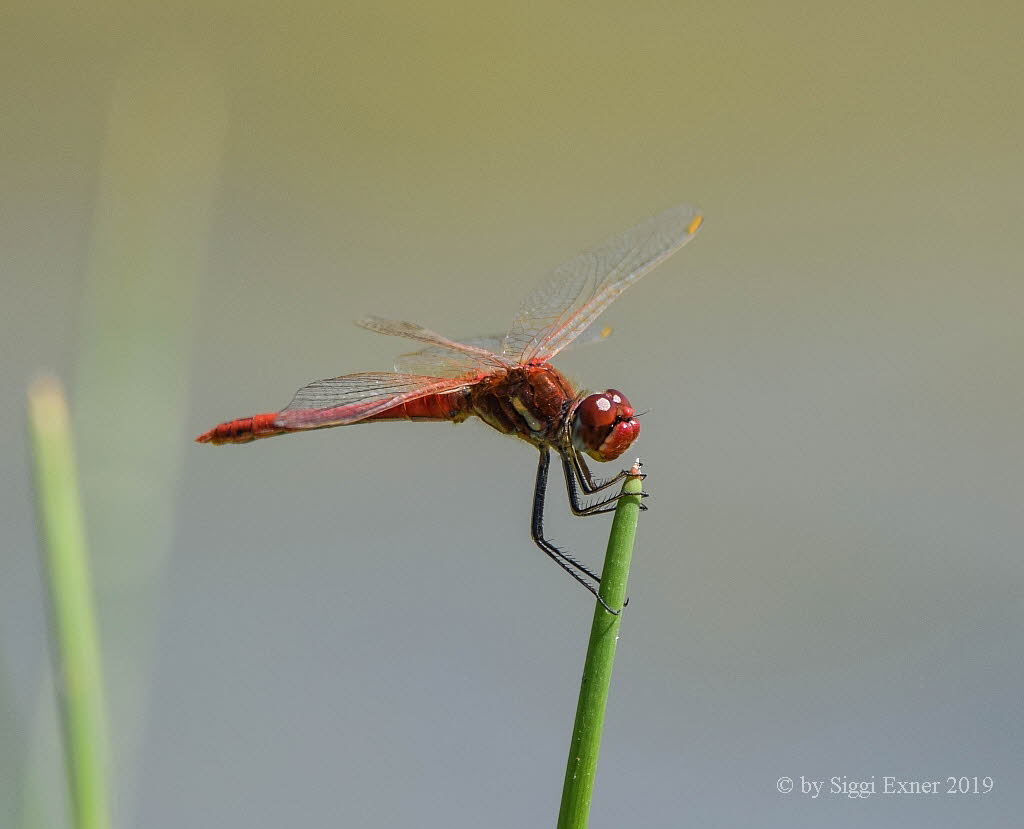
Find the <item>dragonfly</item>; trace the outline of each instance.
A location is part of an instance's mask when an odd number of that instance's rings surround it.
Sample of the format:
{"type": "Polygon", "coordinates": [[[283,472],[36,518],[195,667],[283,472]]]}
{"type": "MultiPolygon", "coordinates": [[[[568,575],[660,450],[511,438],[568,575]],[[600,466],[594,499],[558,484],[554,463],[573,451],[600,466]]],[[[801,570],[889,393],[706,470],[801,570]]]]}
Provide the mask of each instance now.
{"type": "Polygon", "coordinates": [[[503,434],[524,440],[539,450],[532,505],[531,536],[535,544],[614,614],[598,593],[599,576],[568,552],[549,541],[544,532],[544,509],[552,450],[560,457],[571,511],[575,516],[591,516],[613,511],[623,494],[601,494],[632,473],[626,469],[607,479],[594,478],[584,457],[600,462],[615,461],[637,438],[640,428],[636,410],[624,394],[613,388],[595,394],[579,389],[549,362],[571,343],[605,338],[611,329],[598,327],[597,319],[620,294],[692,239],[704,221],[701,212],[685,204],[666,210],[580,254],[554,269],[520,305],[504,337],[476,337],[459,342],[411,322],[366,317],[355,324],[374,332],[415,340],[426,347],[397,357],[394,372],[362,372],[316,381],[302,387],[283,410],[225,421],[196,437],[197,443],[239,444],[279,435],[360,423],[398,420],[463,422],[474,416],[503,434]],[[589,504],[584,499],[600,496],[589,504]]]}

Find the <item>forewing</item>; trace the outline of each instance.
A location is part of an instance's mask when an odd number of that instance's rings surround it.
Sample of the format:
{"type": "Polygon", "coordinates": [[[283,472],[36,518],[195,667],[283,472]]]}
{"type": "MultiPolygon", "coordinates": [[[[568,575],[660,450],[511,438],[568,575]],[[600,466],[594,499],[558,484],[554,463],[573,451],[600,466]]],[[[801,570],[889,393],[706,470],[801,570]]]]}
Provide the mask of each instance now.
{"type": "MultiPolygon", "coordinates": [[[[477,358],[442,346],[433,346],[401,355],[395,359],[395,368],[396,372],[443,377],[457,376],[480,365],[477,358]]],[[[463,345],[485,350],[500,361],[503,369],[508,366],[500,353],[503,345],[503,337],[499,336],[466,338],[458,342],[463,345]]],[[[495,370],[490,366],[483,366],[486,371],[495,370]]]]}
{"type": "Polygon", "coordinates": [[[374,317],[367,317],[355,322],[360,326],[379,333],[417,340],[428,344],[428,348],[397,358],[396,368],[399,372],[440,377],[456,377],[475,372],[484,373],[506,369],[512,364],[485,344],[456,342],[417,324],[374,317]]]}
{"type": "Polygon", "coordinates": [[[467,375],[460,378],[449,378],[382,372],[378,373],[360,373],[316,381],[301,388],[287,407],[278,414],[274,424],[283,428],[306,429],[351,424],[367,418],[393,407],[428,395],[453,391],[471,384],[477,377],[467,375]]]}
{"type": "MultiPolygon", "coordinates": [[[[395,362],[395,371],[402,373],[432,375],[440,377],[457,376],[457,369],[461,369],[462,364],[452,360],[452,354],[449,349],[437,347],[424,349],[400,355],[395,362]]],[[[602,324],[598,321],[593,324],[568,345],[565,350],[573,349],[607,340],[614,333],[611,326],[602,324]]],[[[460,339],[460,343],[485,349],[497,355],[501,354],[505,339],[501,334],[460,339]]]]}
{"type": "Polygon", "coordinates": [[[700,212],[689,206],[678,206],[667,210],[577,256],[555,269],[545,282],[524,300],[504,341],[503,354],[507,359],[521,363],[539,359],[549,360],[588,328],[614,299],[633,283],[693,238],[702,221],[700,212]]]}

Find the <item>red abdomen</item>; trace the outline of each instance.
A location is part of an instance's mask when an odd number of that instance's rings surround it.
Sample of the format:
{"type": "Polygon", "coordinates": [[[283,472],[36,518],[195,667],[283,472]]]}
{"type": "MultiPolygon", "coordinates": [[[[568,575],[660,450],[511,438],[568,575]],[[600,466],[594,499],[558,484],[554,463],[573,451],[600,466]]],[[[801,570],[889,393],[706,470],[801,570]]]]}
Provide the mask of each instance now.
{"type": "Polygon", "coordinates": [[[284,433],[289,430],[281,429],[273,425],[278,413],[265,413],[222,423],[197,437],[195,442],[217,444],[234,443],[245,443],[259,438],[268,437],[284,433]]]}
{"type": "MultiPolygon", "coordinates": [[[[336,422],[338,410],[334,408],[325,423],[317,424],[316,410],[309,410],[312,416],[308,418],[309,426],[293,427],[282,427],[276,423],[280,413],[266,413],[224,422],[197,437],[196,442],[213,444],[242,443],[277,435],[346,424],[336,422]]],[[[461,422],[469,416],[467,396],[461,392],[429,395],[406,402],[365,417],[358,417],[358,412],[354,410],[352,423],[392,420],[445,421],[461,422]]]]}
{"type": "Polygon", "coordinates": [[[396,406],[366,418],[365,422],[381,420],[415,420],[460,422],[468,417],[467,406],[468,399],[462,391],[453,393],[428,395],[396,406]]]}

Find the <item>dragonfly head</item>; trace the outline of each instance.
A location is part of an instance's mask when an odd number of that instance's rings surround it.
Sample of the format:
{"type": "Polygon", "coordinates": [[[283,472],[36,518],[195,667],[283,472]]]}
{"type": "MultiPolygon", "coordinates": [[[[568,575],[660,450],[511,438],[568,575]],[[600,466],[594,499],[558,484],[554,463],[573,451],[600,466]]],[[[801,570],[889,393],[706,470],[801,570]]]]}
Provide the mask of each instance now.
{"type": "Polygon", "coordinates": [[[600,462],[614,460],[628,448],[639,434],[640,426],[633,407],[622,393],[612,388],[602,393],[591,394],[580,401],[572,413],[571,435],[574,447],[600,462]]]}

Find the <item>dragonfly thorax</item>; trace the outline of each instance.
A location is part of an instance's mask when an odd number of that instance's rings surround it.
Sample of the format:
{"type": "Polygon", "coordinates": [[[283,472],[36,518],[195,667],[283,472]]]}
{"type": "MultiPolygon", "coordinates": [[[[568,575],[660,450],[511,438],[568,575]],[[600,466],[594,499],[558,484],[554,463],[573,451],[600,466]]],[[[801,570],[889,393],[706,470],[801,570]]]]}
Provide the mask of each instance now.
{"type": "Polygon", "coordinates": [[[571,430],[573,445],[578,450],[601,462],[613,460],[622,454],[638,436],[640,428],[634,409],[625,396],[617,390],[609,389],[602,393],[592,394],[582,399],[573,411],[571,430]]]}
{"type": "Polygon", "coordinates": [[[480,381],[468,390],[468,411],[476,415],[498,431],[515,436],[539,446],[558,444],[565,434],[565,418],[575,397],[575,391],[571,383],[552,366],[544,362],[513,367],[503,374],[495,374],[480,381]]]}

